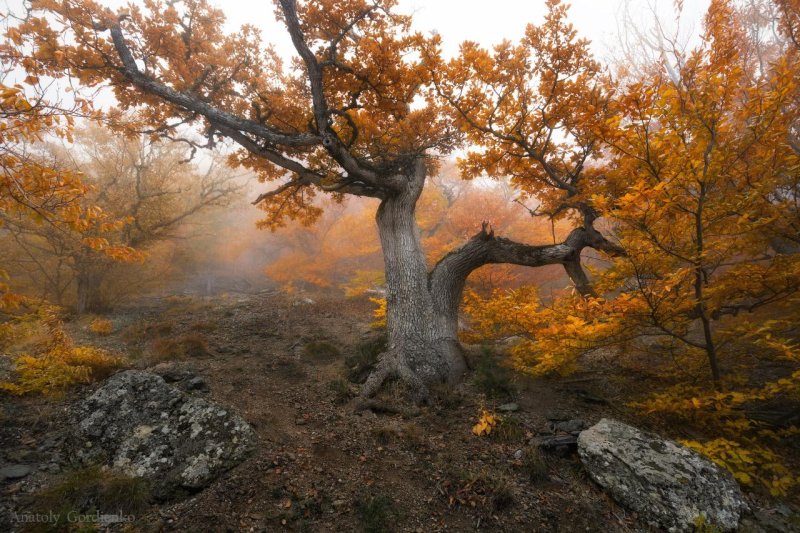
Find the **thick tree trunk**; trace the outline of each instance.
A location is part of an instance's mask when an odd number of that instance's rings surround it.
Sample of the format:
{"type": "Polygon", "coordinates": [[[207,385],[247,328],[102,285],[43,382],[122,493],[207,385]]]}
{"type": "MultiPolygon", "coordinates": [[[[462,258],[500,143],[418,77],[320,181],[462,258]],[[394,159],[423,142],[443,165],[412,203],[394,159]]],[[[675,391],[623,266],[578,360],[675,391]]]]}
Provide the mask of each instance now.
{"type": "Polygon", "coordinates": [[[424,183],[424,170],[420,164],[415,175],[409,176],[407,189],[383,199],[376,216],[384,256],[386,280],[388,349],[375,372],[368,378],[363,391],[365,395],[372,395],[386,379],[400,379],[409,385],[416,400],[423,401],[427,398],[429,384],[460,381],[466,369],[466,363],[457,341],[457,308],[444,308],[436,303],[430,287],[427,264],[415,218],[415,207],[424,183]]]}
{"type": "Polygon", "coordinates": [[[424,169],[421,161],[414,172],[397,180],[404,185],[383,198],[376,217],[384,256],[387,293],[387,323],[389,346],[375,370],[368,378],[362,390],[363,397],[373,395],[387,379],[399,379],[409,385],[416,400],[425,401],[428,397],[428,387],[435,383],[457,383],[468,369],[458,339],[458,313],[464,287],[469,273],[484,265],[494,263],[508,263],[534,267],[561,263],[581,294],[590,295],[592,291],[588,278],[581,267],[581,251],[588,246],[614,255],[623,254],[623,250],[607,240],[588,221],[586,226],[574,230],[563,243],[543,246],[532,246],[497,237],[484,225],[481,231],[459,248],[449,253],[429,272],[415,217],[415,208],[425,181],[424,169]]]}
{"type": "Polygon", "coordinates": [[[76,278],[76,312],[79,314],[101,312],[107,310],[107,305],[102,296],[101,289],[102,280],[103,276],[92,270],[90,266],[78,271],[76,278]]]}

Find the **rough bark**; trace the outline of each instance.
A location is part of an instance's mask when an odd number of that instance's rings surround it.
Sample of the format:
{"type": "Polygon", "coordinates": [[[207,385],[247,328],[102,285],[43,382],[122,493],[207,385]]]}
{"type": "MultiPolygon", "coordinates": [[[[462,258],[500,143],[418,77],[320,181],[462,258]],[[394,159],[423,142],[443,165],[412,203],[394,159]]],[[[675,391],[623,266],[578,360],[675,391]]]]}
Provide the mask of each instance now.
{"type": "Polygon", "coordinates": [[[376,216],[384,257],[387,294],[387,327],[389,346],[377,368],[365,383],[363,394],[367,396],[374,394],[386,379],[397,378],[410,385],[416,400],[426,400],[429,384],[459,381],[466,369],[466,364],[456,339],[455,316],[447,316],[436,305],[428,281],[428,269],[415,216],[416,203],[422,191],[425,179],[424,165],[420,161],[414,172],[408,176],[406,190],[388,196],[381,203],[376,216]]]}
{"type": "Polygon", "coordinates": [[[376,217],[384,256],[387,292],[387,325],[389,345],[378,366],[368,378],[362,391],[363,396],[372,396],[387,379],[400,379],[410,386],[417,401],[427,400],[429,385],[437,383],[456,383],[463,377],[467,367],[458,339],[458,310],[466,280],[472,271],[487,264],[509,263],[533,267],[561,263],[582,294],[591,294],[589,281],[580,263],[581,251],[588,246],[614,255],[624,253],[591,226],[575,229],[563,243],[543,246],[526,245],[498,237],[484,224],[481,231],[459,248],[448,254],[429,272],[415,217],[415,207],[425,181],[424,170],[421,162],[414,174],[406,177],[407,188],[399,193],[388,195],[381,203],[376,217]]]}

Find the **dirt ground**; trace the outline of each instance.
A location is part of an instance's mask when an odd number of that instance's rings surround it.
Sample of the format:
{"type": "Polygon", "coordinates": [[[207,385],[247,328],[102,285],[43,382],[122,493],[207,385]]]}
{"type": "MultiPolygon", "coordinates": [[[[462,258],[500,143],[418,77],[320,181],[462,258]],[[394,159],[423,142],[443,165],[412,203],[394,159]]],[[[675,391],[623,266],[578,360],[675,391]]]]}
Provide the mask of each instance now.
{"type": "MultiPolygon", "coordinates": [[[[347,356],[380,334],[370,327],[371,304],[366,301],[319,297],[304,298],[266,291],[256,294],[235,294],[210,298],[181,296],[152,299],[109,316],[114,323],[114,333],[104,338],[91,334],[82,320],[67,324],[77,341],[101,345],[130,357],[132,366],[162,373],[185,373],[203,378],[209,392],[196,392],[239,412],[256,430],[259,442],[254,454],[204,490],[185,499],[154,503],[129,527],[136,531],[597,531],[650,531],[635,515],[618,506],[587,478],[576,455],[538,454],[527,442],[547,429],[548,418],[582,419],[589,425],[606,416],[628,419],[625,383],[609,374],[576,375],[564,380],[524,379],[494,367],[494,359],[472,348],[471,361],[482,369],[457,389],[440,389],[433,404],[418,408],[404,402],[402,390],[390,387],[378,401],[391,408],[356,411],[353,398],[358,386],[348,380],[347,356]],[[501,430],[486,438],[471,433],[482,408],[493,410],[511,401],[518,405],[501,430]],[[154,354],[154,336],[172,339],[194,339],[195,350],[186,355],[154,354]]],[[[87,391],[84,387],[57,401],[28,397],[6,403],[2,410],[0,442],[6,461],[48,465],[22,480],[0,483],[0,511],[18,508],[25,495],[59,476],[58,443],[51,437],[63,429],[65,407],[87,391]]]]}

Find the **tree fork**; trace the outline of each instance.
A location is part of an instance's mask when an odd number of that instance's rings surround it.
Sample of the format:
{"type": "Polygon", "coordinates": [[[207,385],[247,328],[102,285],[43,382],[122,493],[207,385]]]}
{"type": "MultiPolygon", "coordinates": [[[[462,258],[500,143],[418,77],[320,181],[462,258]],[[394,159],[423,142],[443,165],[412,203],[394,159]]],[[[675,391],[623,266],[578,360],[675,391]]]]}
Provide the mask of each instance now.
{"type": "Polygon", "coordinates": [[[562,243],[537,246],[524,244],[496,236],[487,223],[483,223],[480,231],[464,244],[441,259],[432,270],[428,272],[414,213],[425,177],[421,162],[415,174],[407,178],[408,188],[404,193],[392,195],[383,200],[376,216],[384,254],[387,286],[387,329],[390,347],[381,357],[378,365],[368,378],[361,391],[362,400],[375,394],[387,380],[396,379],[408,385],[416,402],[425,402],[429,396],[429,386],[436,383],[458,383],[468,368],[458,338],[458,311],[466,281],[470,273],[484,265],[506,263],[534,267],[561,263],[582,295],[592,295],[590,282],[580,263],[582,249],[589,247],[614,255],[625,254],[622,249],[609,241],[591,225],[573,230],[562,243]]]}

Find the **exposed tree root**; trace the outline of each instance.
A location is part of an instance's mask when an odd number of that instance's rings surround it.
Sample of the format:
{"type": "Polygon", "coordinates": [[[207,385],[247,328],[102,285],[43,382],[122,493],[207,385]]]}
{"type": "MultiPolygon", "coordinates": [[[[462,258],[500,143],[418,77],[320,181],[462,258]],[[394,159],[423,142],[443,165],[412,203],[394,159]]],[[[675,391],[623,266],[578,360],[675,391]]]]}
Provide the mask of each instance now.
{"type": "Polygon", "coordinates": [[[381,355],[380,361],[362,386],[360,397],[361,401],[367,400],[376,394],[384,383],[391,380],[398,380],[408,386],[411,392],[411,399],[418,405],[428,403],[430,399],[430,392],[428,387],[424,382],[402,359],[398,350],[390,350],[381,355]]]}
{"type": "Polygon", "coordinates": [[[407,418],[411,418],[419,415],[420,413],[419,409],[415,407],[410,409],[403,408],[392,404],[370,399],[360,397],[354,400],[353,409],[354,413],[358,413],[369,410],[377,414],[398,414],[407,418]]]}

